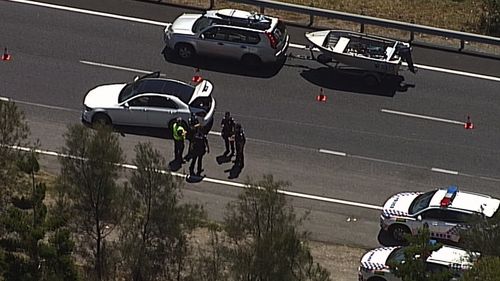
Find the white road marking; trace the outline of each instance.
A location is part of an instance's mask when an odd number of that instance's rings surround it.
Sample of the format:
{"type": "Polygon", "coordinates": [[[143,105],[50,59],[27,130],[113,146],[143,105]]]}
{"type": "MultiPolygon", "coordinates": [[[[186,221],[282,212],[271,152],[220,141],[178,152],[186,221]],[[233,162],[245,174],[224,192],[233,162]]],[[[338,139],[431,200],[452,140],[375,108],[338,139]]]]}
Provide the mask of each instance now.
{"type": "Polygon", "coordinates": [[[209,134],[212,135],[221,136],[221,132],[211,131],[209,131],[209,134]]]}
{"type": "MultiPolygon", "coordinates": [[[[144,70],[126,67],[113,65],[101,63],[94,62],[82,60],[81,60],[78,62],[85,64],[95,66],[108,68],[112,69],[121,70],[138,73],[144,74],[148,74],[154,72],[152,71],[144,70]]],[[[165,74],[161,74],[161,76],[165,76],[165,74]]]]}
{"type": "Polygon", "coordinates": [[[458,175],[459,174],[458,171],[454,171],[445,169],[437,168],[431,168],[431,171],[443,173],[455,175],[458,175]]]}
{"type": "Polygon", "coordinates": [[[343,157],[347,156],[347,154],[343,152],[339,152],[330,150],[323,149],[319,149],[320,154],[321,153],[330,154],[338,156],[345,156],[343,157]]]}
{"type": "Polygon", "coordinates": [[[80,13],[85,14],[98,16],[117,19],[129,21],[160,26],[165,26],[169,23],[138,18],[119,15],[89,10],[58,5],[39,2],[26,0],[6,0],[12,2],[32,5],[61,10],[80,13]]]}
{"type": "MultiPolygon", "coordinates": [[[[99,16],[135,22],[160,26],[165,26],[169,23],[150,20],[107,13],[64,6],[51,4],[32,1],[26,0],[6,0],[11,2],[27,4],[32,5],[61,10],[81,13],[84,14],[99,16]]],[[[500,77],[491,76],[448,69],[430,66],[415,64],[416,67],[428,70],[440,72],[471,77],[483,79],[500,82],[500,77]]],[[[288,45],[293,48],[302,49],[308,48],[304,45],[292,43],[288,45]]],[[[314,51],[320,51],[316,48],[313,48],[314,51]]]]}
{"type": "Polygon", "coordinates": [[[386,109],[381,109],[381,112],[399,115],[410,117],[425,119],[429,120],[442,122],[447,123],[462,125],[464,125],[467,123],[458,121],[440,118],[436,117],[421,115],[417,114],[409,113],[398,111],[386,109]]]}
{"type": "MultiPolygon", "coordinates": [[[[415,64],[416,67],[422,69],[430,70],[432,71],[441,72],[458,75],[465,76],[482,79],[500,82],[500,77],[498,77],[467,72],[455,70],[440,68],[438,67],[415,64]]],[[[405,63],[403,63],[403,65],[408,65],[405,63]]]]}
{"type": "MultiPolygon", "coordinates": [[[[283,190],[279,190],[277,192],[288,196],[300,198],[339,204],[370,209],[378,210],[382,210],[382,207],[374,205],[351,201],[320,196],[302,193],[283,190]]],[[[217,184],[236,187],[241,188],[249,188],[249,186],[245,184],[236,182],[223,180],[212,178],[204,177],[203,181],[217,184]]],[[[34,149],[35,152],[40,154],[58,157],[62,157],[86,160],[79,157],[69,155],[47,150],[38,149],[34,149]]],[[[116,163],[118,166],[129,169],[138,170],[137,166],[129,164],[123,163],[116,163]]],[[[174,176],[185,178],[188,176],[182,173],[172,172],[162,170],[161,173],[169,173],[174,176]]],[[[31,151],[32,148],[17,146],[6,146],[15,149],[25,151],[31,151]]],[[[262,187],[256,187],[260,189],[262,187]]]]}

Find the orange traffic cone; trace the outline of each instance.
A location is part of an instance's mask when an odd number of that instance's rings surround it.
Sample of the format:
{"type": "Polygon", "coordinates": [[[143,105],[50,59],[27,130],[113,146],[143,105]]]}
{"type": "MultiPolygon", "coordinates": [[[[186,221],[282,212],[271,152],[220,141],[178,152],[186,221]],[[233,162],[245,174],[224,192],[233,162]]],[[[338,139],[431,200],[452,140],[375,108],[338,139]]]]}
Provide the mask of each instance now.
{"type": "Polygon", "coordinates": [[[467,120],[465,124],[464,123],[464,128],[467,129],[472,129],[474,128],[474,124],[471,122],[470,117],[471,116],[467,116],[467,120]]]}
{"type": "Polygon", "coordinates": [[[1,58],[3,62],[4,61],[9,61],[11,59],[11,55],[9,54],[8,53],[6,46],[4,49],[4,52],[1,58]]]}
{"type": "Polygon", "coordinates": [[[327,101],[327,97],[323,92],[323,88],[320,88],[320,94],[316,96],[316,100],[319,102],[325,102],[327,101]]]}
{"type": "Polygon", "coordinates": [[[199,72],[201,71],[199,70],[201,69],[197,68],[196,67],[195,72],[192,78],[192,82],[195,83],[201,83],[199,82],[203,81],[203,79],[199,72]]]}

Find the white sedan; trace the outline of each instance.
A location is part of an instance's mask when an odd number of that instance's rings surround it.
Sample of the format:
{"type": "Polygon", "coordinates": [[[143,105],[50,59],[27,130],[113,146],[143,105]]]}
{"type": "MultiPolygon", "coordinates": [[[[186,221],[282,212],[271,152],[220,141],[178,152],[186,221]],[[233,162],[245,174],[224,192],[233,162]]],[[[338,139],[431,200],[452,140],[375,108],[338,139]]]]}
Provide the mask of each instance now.
{"type": "Polygon", "coordinates": [[[98,86],[89,91],[84,98],[84,110],[82,114],[82,122],[94,125],[100,123],[108,125],[121,125],[166,128],[170,128],[177,117],[181,117],[187,124],[191,116],[195,116],[202,126],[208,127],[212,126],[215,107],[215,101],[211,94],[214,86],[205,79],[195,86],[176,80],[161,78],[159,71],[136,79],[131,83],[111,84],[98,86]]]}

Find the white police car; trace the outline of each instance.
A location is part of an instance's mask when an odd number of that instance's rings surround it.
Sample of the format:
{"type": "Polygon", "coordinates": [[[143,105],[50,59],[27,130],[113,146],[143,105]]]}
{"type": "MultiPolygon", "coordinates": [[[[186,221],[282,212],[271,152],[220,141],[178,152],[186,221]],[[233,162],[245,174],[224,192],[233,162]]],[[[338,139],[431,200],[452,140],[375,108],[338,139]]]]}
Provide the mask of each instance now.
{"type": "Polygon", "coordinates": [[[460,238],[460,230],[466,227],[467,223],[471,221],[474,215],[483,215],[487,217],[491,217],[498,211],[500,200],[485,195],[469,192],[461,191],[455,186],[451,186],[446,189],[439,189],[427,192],[407,192],[394,195],[388,199],[384,205],[380,219],[381,228],[390,232],[395,240],[400,241],[404,241],[405,234],[417,235],[419,229],[423,227],[429,227],[431,237],[458,242],[460,238]]]}
{"type": "MultiPolygon", "coordinates": [[[[404,247],[384,247],[374,249],[369,251],[361,258],[360,265],[358,269],[358,281],[401,281],[401,279],[393,274],[389,265],[401,263],[405,261],[404,247]]],[[[432,252],[430,256],[426,259],[426,270],[429,272],[435,272],[450,271],[453,276],[453,280],[459,280],[465,270],[470,269],[474,260],[480,255],[477,253],[470,253],[460,248],[449,246],[443,246],[432,252]]]]}

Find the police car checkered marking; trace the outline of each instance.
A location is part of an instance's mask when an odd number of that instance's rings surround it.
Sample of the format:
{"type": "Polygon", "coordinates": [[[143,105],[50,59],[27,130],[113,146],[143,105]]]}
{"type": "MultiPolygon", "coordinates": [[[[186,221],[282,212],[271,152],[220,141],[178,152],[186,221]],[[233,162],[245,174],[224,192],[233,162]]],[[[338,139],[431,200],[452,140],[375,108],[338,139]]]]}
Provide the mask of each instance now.
{"type": "Polygon", "coordinates": [[[407,216],[410,215],[406,212],[397,210],[387,209],[383,209],[382,211],[384,215],[389,216],[407,216]]]}
{"type": "Polygon", "coordinates": [[[367,262],[363,262],[361,263],[364,268],[371,270],[380,270],[386,268],[385,264],[377,263],[367,262]]]}
{"type": "Polygon", "coordinates": [[[422,194],[422,192],[404,192],[406,193],[400,193],[396,195],[398,196],[409,196],[422,194]]]}

